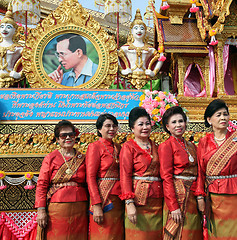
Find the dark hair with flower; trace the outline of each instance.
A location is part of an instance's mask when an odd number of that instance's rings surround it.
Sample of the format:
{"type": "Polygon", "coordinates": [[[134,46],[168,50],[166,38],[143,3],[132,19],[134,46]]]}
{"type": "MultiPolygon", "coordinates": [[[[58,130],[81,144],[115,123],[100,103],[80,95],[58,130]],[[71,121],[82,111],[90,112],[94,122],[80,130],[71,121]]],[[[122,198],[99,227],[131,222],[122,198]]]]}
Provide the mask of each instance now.
{"type": "Polygon", "coordinates": [[[153,126],[154,125],[161,126],[161,121],[164,114],[166,110],[173,106],[179,106],[178,102],[174,94],[169,93],[160,91],[153,91],[145,90],[143,94],[140,98],[140,102],[139,106],[144,108],[147,111],[151,118],[151,122],[153,126]]]}

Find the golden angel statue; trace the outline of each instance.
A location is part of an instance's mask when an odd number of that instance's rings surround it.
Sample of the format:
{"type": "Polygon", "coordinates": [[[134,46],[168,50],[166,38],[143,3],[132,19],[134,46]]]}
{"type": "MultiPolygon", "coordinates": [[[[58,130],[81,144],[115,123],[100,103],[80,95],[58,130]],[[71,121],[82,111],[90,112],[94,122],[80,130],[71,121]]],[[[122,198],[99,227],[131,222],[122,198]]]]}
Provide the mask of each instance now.
{"type": "Polygon", "coordinates": [[[23,46],[18,43],[18,38],[17,34],[18,26],[16,22],[14,21],[11,9],[8,8],[8,10],[5,15],[0,24],[1,29],[0,32],[1,33],[0,38],[0,88],[4,88],[3,87],[7,88],[17,82],[21,80],[23,76],[21,64],[21,55],[23,48],[23,46]]]}
{"type": "Polygon", "coordinates": [[[119,63],[121,74],[130,81],[132,85],[136,87],[137,89],[141,89],[148,81],[154,79],[155,76],[159,71],[163,64],[165,57],[161,54],[153,47],[147,43],[146,33],[147,29],[146,24],[143,22],[141,14],[139,9],[137,9],[134,21],[131,24],[130,29],[130,33],[127,40],[127,43],[119,49],[119,63]]]}

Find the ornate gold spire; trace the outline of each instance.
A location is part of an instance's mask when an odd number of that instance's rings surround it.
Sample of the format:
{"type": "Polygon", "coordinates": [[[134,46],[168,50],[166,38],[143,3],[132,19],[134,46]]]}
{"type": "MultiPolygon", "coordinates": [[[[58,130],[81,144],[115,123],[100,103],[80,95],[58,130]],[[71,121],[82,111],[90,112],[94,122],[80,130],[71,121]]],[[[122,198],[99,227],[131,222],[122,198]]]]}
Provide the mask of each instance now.
{"type": "Polygon", "coordinates": [[[132,23],[131,24],[130,28],[132,29],[134,25],[142,25],[146,28],[144,29],[147,30],[146,24],[143,22],[142,17],[140,11],[140,9],[138,9],[137,8],[135,17],[132,23]]]}

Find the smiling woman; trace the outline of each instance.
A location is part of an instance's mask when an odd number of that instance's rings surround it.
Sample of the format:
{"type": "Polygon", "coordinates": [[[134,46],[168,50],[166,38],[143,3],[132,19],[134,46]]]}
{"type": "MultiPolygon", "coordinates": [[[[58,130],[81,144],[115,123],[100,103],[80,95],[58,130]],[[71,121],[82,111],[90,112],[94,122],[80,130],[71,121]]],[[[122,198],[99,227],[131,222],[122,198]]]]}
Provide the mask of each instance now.
{"type": "Polygon", "coordinates": [[[135,138],[124,143],[120,155],[120,178],[122,194],[121,194],[120,198],[125,201],[126,206],[125,225],[125,239],[133,239],[135,235],[136,240],[142,240],[153,239],[162,240],[162,215],[163,193],[159,170],[159,164],[157,146],[154,142],[149,139],[151,131],[151,120],[149,115],[144,108],[138,107],[132,109],[129,115],[129,126],[133,132],[135,138]]]}
{"type": "Polygon", "coordinates": [[[65,120],[61,121],[55,126],[54,133],[60,148],[59,150],[55,150],[46,156],[42,164],[36,190],[36,195],[35,206],[38,210],[37,223],[38,221],[37,240],[41,240],[45,239],[50,240],[62,240],[64,239],[75,240],[79,238],[83,240],[87,240],[88,231],[87,202],[88,199],[85,181],[85,156],[72,147],[75,145],[76,129],[70,121],[65,120]]]}
{"type": "Polygon", "coordinates": [[[215,99],[206,108],[204,116],[206,127],[212,127],[213,132],[200,139],[197,152],[198,154],[199,168],[197,186],[197,191],[199,208],[203,211],[205,207],[204,197],[207,195],[206,200],[206,214],[211,223],[209,226],[209,238],[218,240],[223,239],[237,239],[237,212],[236,210],[237,194],[237,132],[229,132],[227,128],[230,116],[228,107],[224,101],[220,99],[215,99]]]}
{"type": "Polygon", "coordinates": [[[113,142],[113,141],[118,129],[118,121],[113,115],[105,113],[99,116],[96,122],[97,133],[100,138],[99,140],[93,143],[89,144],[86,155],[86,164],[87,180],[91,201],[90,214],[90,238],[95,240],[99,239],[101,240],[105,239],[124,240],[124,206],[122,202],[118,197],[121,193],[119,178],[119,159],[120,145],[113,142]]]}
{"type": "Polygon", "coordinates": [[[158,151],[161,165],[160,168],[163,185],[165,202],[164,209],[164,223],[165,221],[164,239],[173,239],[177,240],[182,239],[198,240],[202,239],[202,233],[201,216],[198,211],[195,195],[197,173],[198,169],[196,153],[196,149],[194,145],[183,138],[183,135],[186,129],[187,117],[180,106],[175,106],[167,109],[162,118],[163,129],[170,134],[169,139],[159,145],[158,151]]]}

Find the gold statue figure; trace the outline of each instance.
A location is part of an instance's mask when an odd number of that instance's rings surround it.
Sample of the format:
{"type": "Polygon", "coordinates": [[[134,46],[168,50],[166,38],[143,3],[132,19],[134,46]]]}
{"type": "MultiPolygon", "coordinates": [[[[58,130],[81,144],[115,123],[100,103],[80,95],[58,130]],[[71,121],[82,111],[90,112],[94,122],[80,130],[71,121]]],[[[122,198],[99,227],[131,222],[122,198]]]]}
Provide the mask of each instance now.
{"type": "Polygon", "coordinates": [[[141,89],[149,80],[153,79],[160,69],[164,62],[159,60],[160,55],[158,51],[150,45],[147,42],[146,34],[147,28],[144,22],[143,22],[141,14],[139,9],[137,9],[134,21],[131,24],[130,29],[130,33],[127,40],[127,43],[120,48],[119,53],[119,63],[122,76],[123,75],[130,81],[132,85],[136,87],[137,89],[141,89]]]}
{"type": "Polygon", "coordinates": [[[0,36],[0,88],[4,88],[3,87],[7,88],[14,83],[19,81],[22,80],[23,72],[22,74],[21,65],[21,55],[23,48],[23,46],[18,43],[18,38],[17,34],[18,26],[16,22],[14,21],[11,9],[8,8],[8,10],[5,15],[5,17],[1,20],[0,31],[1,35],[0,36]]]}

